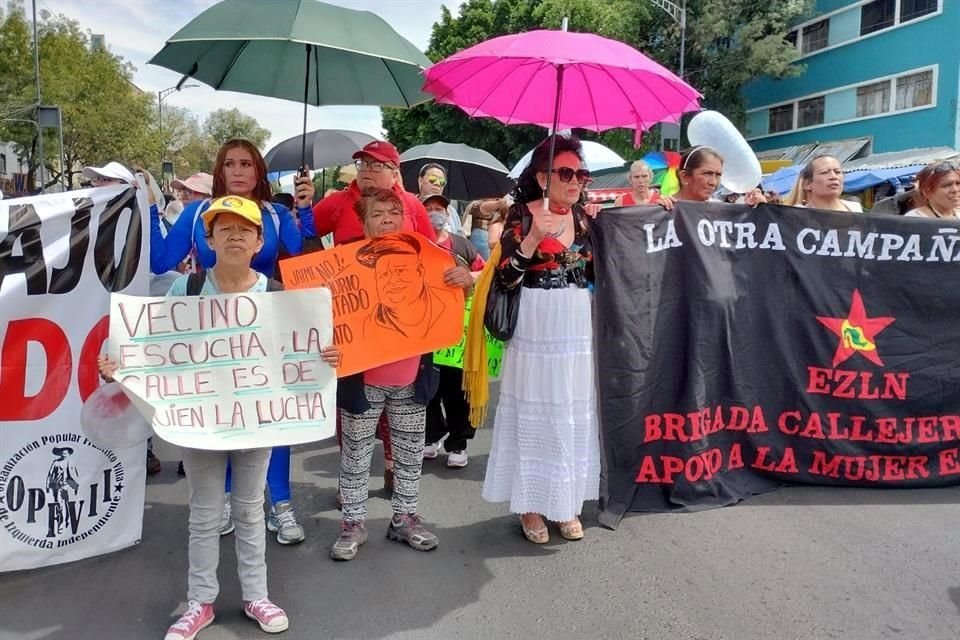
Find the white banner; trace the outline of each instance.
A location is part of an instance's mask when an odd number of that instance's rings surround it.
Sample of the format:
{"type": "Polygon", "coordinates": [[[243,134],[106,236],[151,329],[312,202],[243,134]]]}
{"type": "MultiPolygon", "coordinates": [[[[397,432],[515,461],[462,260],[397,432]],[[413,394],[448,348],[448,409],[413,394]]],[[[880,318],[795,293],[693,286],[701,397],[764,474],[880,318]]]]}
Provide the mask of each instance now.
{"type": "Polygon", "coordinates": [[[115,377],[161,438],[177,445],[201,449],[228,450],[299,444],[331,437],[335,432],[336,370],[322,360],[319,352],[333,342],[332,298],[329,289],[317,288],[297,291],[163,298],[141,298],[115,294],[111,300],[109,354],[120,367],[115,377]]]}
{"type": "Polygon", "coordinates": [[[111,552],[140,542],[145,490],[145,444],[120,451],[105,450],[88,440],[80,430],[81,405],[99,386],[96,358],[102,351],[108,334],[110,293],[146,294],[148,287],[148,246],[147,205],[145,191],[116,186],[10,200],[0,200],[0,502],[0,571],[46,566],[111,552]]]}

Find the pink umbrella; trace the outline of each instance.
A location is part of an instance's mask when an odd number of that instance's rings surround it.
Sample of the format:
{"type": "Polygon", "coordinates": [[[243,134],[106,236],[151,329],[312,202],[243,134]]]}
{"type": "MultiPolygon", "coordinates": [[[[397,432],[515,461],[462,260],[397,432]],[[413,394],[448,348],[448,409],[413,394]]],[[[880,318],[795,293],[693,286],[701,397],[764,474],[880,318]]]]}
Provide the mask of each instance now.
{"type": "Polygon", "coordinates": [[[458,106],[472,117],[491,117],[507,124],[534,124],[558,130],[577,127],[600,131],[620,127],[636,129],[638,133],[662,121],[678,122],[684,112],[698,110],[701,94],[667,69],[625,44],[592,34],[546,30],[494,38],[459,52],[430,67],[425,73],[424,91],[434,95],[437,102],[458,106]]]}

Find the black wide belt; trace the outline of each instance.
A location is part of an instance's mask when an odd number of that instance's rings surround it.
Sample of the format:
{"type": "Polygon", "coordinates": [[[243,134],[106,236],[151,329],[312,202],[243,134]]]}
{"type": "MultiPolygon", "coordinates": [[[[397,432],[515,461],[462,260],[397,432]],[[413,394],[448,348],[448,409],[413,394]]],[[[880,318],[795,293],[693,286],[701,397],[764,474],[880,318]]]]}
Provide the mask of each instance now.
{"type": "Polygon", "coordinates": [[[560,269],[527,271],[524,275],[522,286],[529,288],[538,288],[548,290],[566,288],[571,285],[581,288],[587,288],[588,284],[584,274],[583,269],[577,268],[564,270],[560,269]]]}

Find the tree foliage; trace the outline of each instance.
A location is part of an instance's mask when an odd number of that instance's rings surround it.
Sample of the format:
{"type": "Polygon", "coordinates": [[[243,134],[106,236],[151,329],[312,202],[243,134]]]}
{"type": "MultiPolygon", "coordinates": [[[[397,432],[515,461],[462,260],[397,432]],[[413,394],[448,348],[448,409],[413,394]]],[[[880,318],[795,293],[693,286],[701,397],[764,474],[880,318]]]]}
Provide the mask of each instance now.
{"type": "MultiPolygon", "coordinates": [[[[785,76],[798,71],[792,63],[797,53],[783,39],[789,25],[812,10],[813,0],[700,0],[689,3],[686,55],[686,79],[704,94],[704,106],[722,111],[736,122],[742,119],[741,87],[750,79],[762,75],[785,76]]],[[[466,0],[455,17],[445,6],[433,30],[426,54],[433,62],[495,36],[544,28],[558,29],[564,16],[570,17],[569,30],[594,33],[629,44],[670,69],[678,69],[681,30],[669,15],[647,0],[466,0]]],[[[437,141],[460,142],[489,151],[509,166],[547,135],[543,128],[532,126],[506,126],[491,118],[471,119],[457,107],[430,103],[407,110],[385,109],[383,120],[390,139],[401,148],[437,141]]],[[[600,141],[626,157],[638,157],[655,145],[659,137],[657,130],[646,133],[642,149],[633,149],[633,131],[615,130],[599,135],[577,129],[579,137],[600,141]]]]}
{"type": "MultiPolygon", "coordinates": [[[[67,189],[77,187],[79,175],[85,165],[103,165],[111,160],[144,167],[159,177],[161,149],[166,160],[173,160],[176,174],[185,176],[198,171],[211,171],[218,146],[231,137],[246,137],[262,148],[271,134],[254,119],[235,109],[213,111],[204,122],[188,111],[167,104],[163,105],[162,124],[155,94],[142,91],[132,83],[134,67],[109,51],[91,49],[88,36],[75,21],[43,11],[38,18],[42,104],[60,106],[63,126],[63,163],[60,159],[59,139],[55,129],[44,129],[44,163],[49,185],[61,181],[67,189]]],[[[0,15],[0,124],[0,140],[14,142],[15,151],[28,165],[27,190],[35,190],[39,155],[35,118],[36,98],[31,24],[15,3],[7,16],[0,15]]]]}
{"type": "MultiPolygon", "coordinates": [[[[58,136],[55,128],[44,131],[44,160],[50,183],[63,180],[69,188],[84,165],[137,158],[149,141],[151,96],[140,91],[131,83],[132,68],[120,58],[106,51],[90,49],[88,37],[74,21],[42,11],[38,26],[42,97],[42,105],[60,105],[63,127],[63,155],[66,163],[61,162],[58,136]]],[[[21,11],[14,9],[0,24],[0,83],[3,109],[0,113],[0,136],[14,143],[18,155],[25,159],[29,168],[28,189],[33,189],[39,158],[36,125],[4,118],[31,119],[35,117],[36,96],[30,25],[21,11]]]]}
{"type": "Polygon", "coordinates": [[[218,147],[232,138],[245,138],[253,142],[258,148],[262,148],[270,136],[270,131],[260,126],[255,118],[246,115],[235,108],[230,110],[222,109],[211,112],[207,118],[204,127],[204,132],[211,137],[218,147]]]}

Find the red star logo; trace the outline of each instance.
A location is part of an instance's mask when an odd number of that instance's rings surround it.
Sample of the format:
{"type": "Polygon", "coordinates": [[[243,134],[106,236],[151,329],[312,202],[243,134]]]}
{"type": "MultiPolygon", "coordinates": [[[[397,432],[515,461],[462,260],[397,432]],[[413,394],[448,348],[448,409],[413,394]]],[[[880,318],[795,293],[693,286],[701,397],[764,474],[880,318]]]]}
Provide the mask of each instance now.
{"type": "Polygon", "coordinates": [[[837,335],[840,340],[831,365],[835,368],[848,359],[855,353],[859,353],[872,362],[880,366],[884,366],[876,348],[876,337],[881,331],[894,322],[895,318],[891,317],[883,317],[867,318],[862,298],[858,290],[854,290],[850,309],[846,318],[817,317],[818,321],[837,335]]]}

